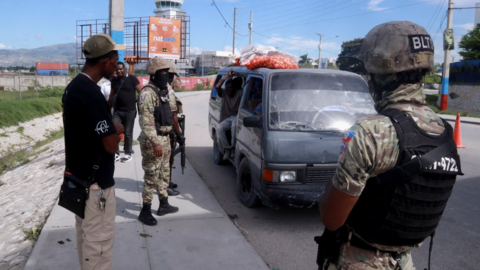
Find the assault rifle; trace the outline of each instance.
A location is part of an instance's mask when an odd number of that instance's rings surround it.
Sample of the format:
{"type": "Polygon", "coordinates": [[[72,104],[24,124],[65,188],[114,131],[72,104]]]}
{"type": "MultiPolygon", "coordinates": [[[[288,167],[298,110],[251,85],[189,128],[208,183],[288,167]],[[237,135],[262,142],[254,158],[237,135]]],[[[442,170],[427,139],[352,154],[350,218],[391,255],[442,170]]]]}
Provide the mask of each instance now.
{"type": "MultiPolygon", "coordinates": [[[[176,141],[174,138],[171,140],[172,144],[172,150],[169,162],[170,164],[170,168],[172,168],[174,161],[174,157],[179,153],[181,153],[181,160],[182,174],[184,174],[185,165],[186,161],[185,144],[185,143],[177,148],[176,145],[176,141]]],[[[185,115],[182,115],[182,116],[178,118],[179,125],[181,129],[183,134],[185,134],[185,115]]],[[[171,178],[171,174],[170,172],[170,176],[171,178]]]]}

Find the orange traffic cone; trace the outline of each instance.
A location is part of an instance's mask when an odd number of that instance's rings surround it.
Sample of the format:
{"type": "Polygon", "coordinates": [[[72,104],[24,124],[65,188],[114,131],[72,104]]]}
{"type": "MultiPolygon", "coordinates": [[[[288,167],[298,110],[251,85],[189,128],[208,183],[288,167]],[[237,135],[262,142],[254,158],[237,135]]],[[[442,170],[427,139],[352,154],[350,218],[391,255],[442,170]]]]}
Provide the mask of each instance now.
{"type": "Polygon", "coordinates": [[[462,145],[461,136],[460,118],[460,114],[457,114],[456,123],[455,121],[455,126],[454,130],[453,135],[454,140],[457,146],[457,148],[464,148],[466,147],[462,145]]]}
{"type": "MultiPolygon", "coordinates": [[[[122,134],[124,133],[120,134],[121,141],[125,140],[124,139],[124,134],[122,134]]],[[[454,132],[454,134],[455,134],[455,133],[454,132]]]]}

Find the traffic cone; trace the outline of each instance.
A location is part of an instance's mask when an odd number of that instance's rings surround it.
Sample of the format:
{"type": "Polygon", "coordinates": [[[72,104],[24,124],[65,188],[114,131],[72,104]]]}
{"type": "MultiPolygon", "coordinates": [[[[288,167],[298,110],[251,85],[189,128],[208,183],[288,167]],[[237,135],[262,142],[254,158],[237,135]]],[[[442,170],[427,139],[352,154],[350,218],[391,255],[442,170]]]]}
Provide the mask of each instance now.
{"type": "Polygon", "coordinates": [[[455,121],[455,126],[454,130],[453,135],[454,140],[457,146],[457,148],[464,148],[466,147],[462,145],[461,136],[460,118],[460,114],[457,114],[456,123],[455,121]]]}
{"type": "MultiPolygon", "coordinates": [[[[121,141],[125,140],[124,139],[124,134],[122,134],[124,133],[120,134],[121,141]]],[[[455,133],[454,132],[454,134],[455,134],[455,133]]]]}

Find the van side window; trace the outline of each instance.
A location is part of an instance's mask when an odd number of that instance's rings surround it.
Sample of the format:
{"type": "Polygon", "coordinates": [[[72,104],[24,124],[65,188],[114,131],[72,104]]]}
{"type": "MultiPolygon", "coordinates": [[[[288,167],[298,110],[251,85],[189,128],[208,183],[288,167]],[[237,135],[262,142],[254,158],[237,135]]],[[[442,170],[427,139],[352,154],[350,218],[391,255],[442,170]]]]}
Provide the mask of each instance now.
{"type": "Polygon", "coordinates": [[[262,112],[263,80],[262,78],[252,77],[250,77],[247,83],[245,91],[246,91],[245,96],[244,102],[242,106],[242,107],[258,114],[261,114],[262,112]]]}
{"type": "Polygon", "coordinates": [[[216,87],[215,87],[218,82],[222,79],[223,75],[218,75],[214,82],[211,94],[211,99],[216,100],[216,98],[219,98],[221,97],[218,97],[218,93],[216,87]]]}

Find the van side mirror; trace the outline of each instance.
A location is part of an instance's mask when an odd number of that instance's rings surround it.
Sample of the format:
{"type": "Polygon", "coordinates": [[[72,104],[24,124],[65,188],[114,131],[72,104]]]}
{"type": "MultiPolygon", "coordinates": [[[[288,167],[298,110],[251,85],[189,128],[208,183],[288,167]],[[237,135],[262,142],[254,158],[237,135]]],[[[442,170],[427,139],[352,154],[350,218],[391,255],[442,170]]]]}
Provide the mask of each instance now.
{"type": "Polygon", "coordinates": [[[243,119],[243,124],[245,127],[249,127],[260,128],[262,127],[261,119],[257,116],[248,116],[243,119]]]}

